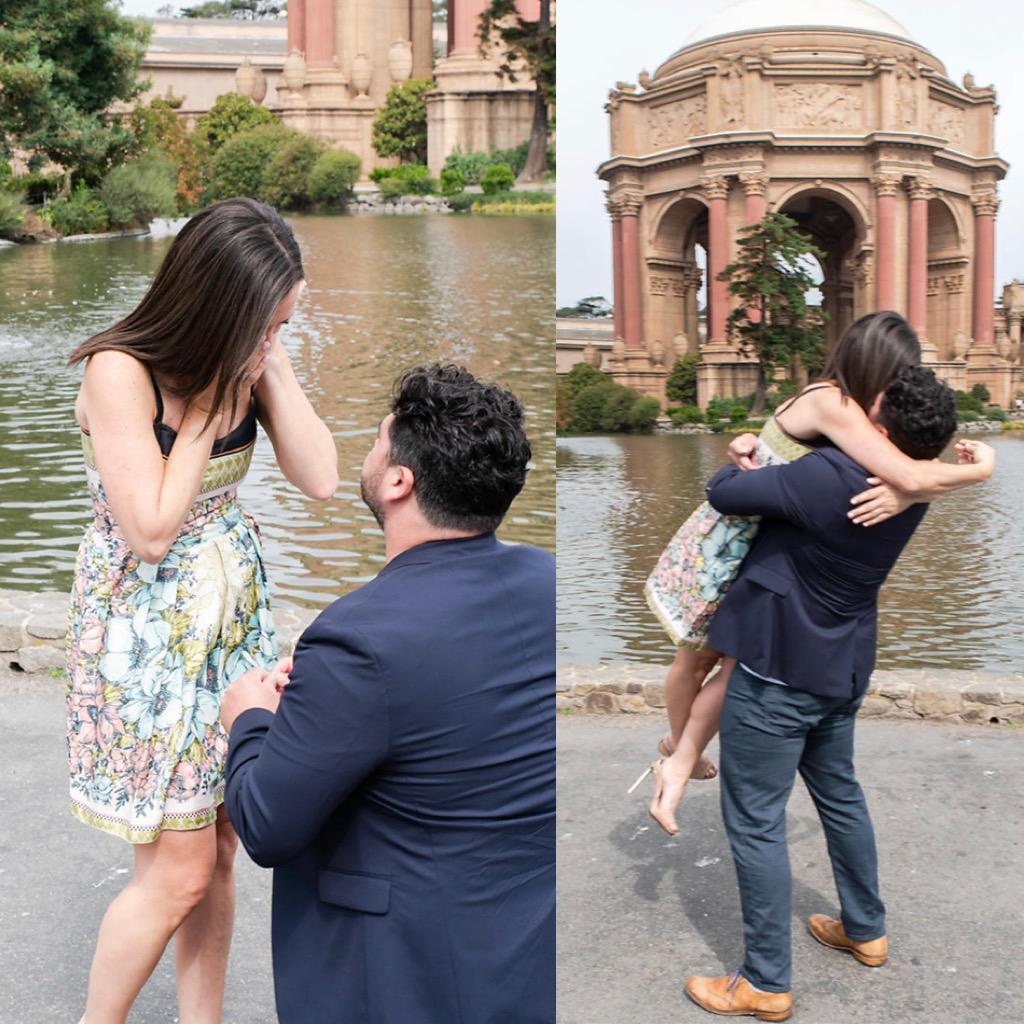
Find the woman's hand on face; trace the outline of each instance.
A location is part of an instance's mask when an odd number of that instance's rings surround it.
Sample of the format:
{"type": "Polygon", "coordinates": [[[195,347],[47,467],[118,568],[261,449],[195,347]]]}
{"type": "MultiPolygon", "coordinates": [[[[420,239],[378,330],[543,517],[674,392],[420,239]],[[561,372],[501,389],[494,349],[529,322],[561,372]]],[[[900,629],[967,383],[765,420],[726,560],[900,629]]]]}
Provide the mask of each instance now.
{"type": "Polygon", "coordinates": [[[881,523],[901,513],[915,503],[914,499],[876,477],[869,477],[866,482],[872,487],[851,498],[851,502],[855,507],[848,512],[848,517],[855,525],[872,526],[881,523]]]}
{"type": "Polygon", "coordinates": [[[729,457],[733,464],[744,470],[757,469],[758,465],[754,456],[758,441],[757,436],[752,433],[747,433],[736,436],[730,443],[727,450],[729,457]]]}

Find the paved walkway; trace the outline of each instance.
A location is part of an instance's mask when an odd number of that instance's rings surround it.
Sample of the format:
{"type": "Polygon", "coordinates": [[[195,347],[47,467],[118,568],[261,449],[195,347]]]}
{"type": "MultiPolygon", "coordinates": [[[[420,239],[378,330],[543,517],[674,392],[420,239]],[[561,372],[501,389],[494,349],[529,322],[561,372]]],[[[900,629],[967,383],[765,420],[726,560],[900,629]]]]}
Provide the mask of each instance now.
{"type": "MultiPolygon", "coordinates": [[[[39,675],[12,675],[0,669],[0,905],[0,1023],[5,1024],[76,1024],[83,1010],[88,972],[99,924],[107,905],[129,876],[132,860],[130,845],[80,824],[68,813],[63,681],[39,675]]],[[[240,849],[238,861],[238,899],[235,934],[228,979],[224,1024],[272,1024],[275,1020],[270,955],[270,872],[255,867],[240,849]]],[[[168,952],[143,991],[128,1024],[171,1024],[177,1020],[173,956],[168,952]]]]}
{"type": "MultiPolygon", "coordinates": [[[[1024,994],[1020,982],[1024,815],[1024,733],[1011,728],[868,720],[858,723],[859,770],[879,838],[881,877],[888,913],[891,960],[875,971],[815,943],[801,924],[812,912],[838,913],[824,841],[813,806],[799,782],[790,804],[789,831],[794,880],[794,1022],[800,1024],[1017,1024],[1024,1019],[1024,994]]],[[[672,840],[647,817],[650,781],[629,797],[624,792],[653,754],[661,723],[632,716],[605,717],[566,715],[559,722],[558,787],[559,1024],[696,1024],[714,1019],[685,998],[681,983],[689,973],[720,974],[732,970],[742,958],[741,924],[734,872],[719,813],[717,781],[693,784],[681,810],[681,834],[672,840]]]]}

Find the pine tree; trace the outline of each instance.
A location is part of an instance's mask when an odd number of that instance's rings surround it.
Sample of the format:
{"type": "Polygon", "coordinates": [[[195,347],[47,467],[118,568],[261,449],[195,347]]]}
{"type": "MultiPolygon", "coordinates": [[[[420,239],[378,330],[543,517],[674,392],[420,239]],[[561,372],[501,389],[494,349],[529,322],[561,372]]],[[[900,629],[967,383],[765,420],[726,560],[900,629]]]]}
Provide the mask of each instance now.
{"type": "Polygon", "coordinates": [[[824,259],[826,255],[800,232],[795,221],[781,213],[769,212],[761,222],[743,229],[737,241],[738,257],[718,277],[728,282],[730,293],[741,301],[727,319],[730,339],[738,340],[742,351],[755,354],[759,361],[758,377],[752,415],[764,411],[767,386],[777,366],[793,367],[797,362],[811,370],[821,367],[824,351],[824,316],[818,309],[807,305],[806,292],[817,284],[801,263],[808,256],[824,259]]]}

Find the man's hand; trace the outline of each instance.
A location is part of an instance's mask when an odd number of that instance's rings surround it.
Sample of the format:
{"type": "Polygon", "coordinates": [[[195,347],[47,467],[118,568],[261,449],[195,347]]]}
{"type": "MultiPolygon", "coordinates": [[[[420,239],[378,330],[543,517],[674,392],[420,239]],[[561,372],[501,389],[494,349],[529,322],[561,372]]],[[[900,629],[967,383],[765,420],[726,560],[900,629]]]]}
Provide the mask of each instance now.
{"type": "Polygon", "coordinates": [[[955,449],[959,465],[973,464],[986,469],[985,478],[991,475],[995,467],[995,450],[990,446],[980,441],[961,439],[956,442],[955,449]]]}
{"type": "Polygon", "coordinates": [[[751,432],[736,436],[730,443],[727,450],[729,457],[733,464],[743,470],[750,470],[759,468],[755,458],[755,453],[758,441],[757,436],[751,432]]]}
{"type": "Polygon", "coordinates": [[[222,699],[220,713],[221,723],[229,734],[235,720],[243,711],[258,707],[276,713],[280,700],[280,693],[269,679],[270,673],[257,667],[247,671],[236,679],[226,690],[222,699]]]}
{"type": "Polygon", "coordinates": [[[290,657],[281,658],[266,676],[265,682],[273,686],[277,693],[281,694],[290,681],[290,675],[293,665],[293,659],[290,657]]]}
{"type": "Polygon", "coordinates": [[[866,526],[873,526],[901,513],[914,504],[914,499],[876,477],[869,477],[866,482],[872,487],[852,497],[851,504],[855,506],[847,514],[854,524],[866,526]]]}

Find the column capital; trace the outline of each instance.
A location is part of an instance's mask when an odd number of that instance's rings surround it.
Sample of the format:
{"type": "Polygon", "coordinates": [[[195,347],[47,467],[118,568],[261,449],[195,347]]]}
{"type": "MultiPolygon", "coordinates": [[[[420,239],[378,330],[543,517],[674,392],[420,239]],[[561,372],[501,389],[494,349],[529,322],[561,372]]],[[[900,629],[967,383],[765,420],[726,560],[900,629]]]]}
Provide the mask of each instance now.
{"type": "Polygon", "coordinates": [[[609,203],[616,205],[618,217],[634,217],[638,215],[643,204],[645,194],[638,188],[621,188],[616,190],[609,199],[609,203]]]}
{"type": "Polygon", "coordinates": [[[902,184],[903,174],[896,172],[879,172],[871,179],[871,183],[878,197],[897,195],[902,184]]]}
{"type": "Polygon", "coordinates": [[[908,179],[906,186],[912,200],[929,200],[934,197],[935,192],[933,180],[925,176],[916,176],[908,179]]]}
{"type": "Polygon", "coordinates": [[[999,207],[999,200],[996,192],[994,188],[972,191],[971,202],[976,216],[995,216],[999,207]]]}
{"type": "Polygon", "coordinates": [[[762,196],[766,194],[767,188],[770,180],[768,175],[763,172],[744,172],[739,175],[739,180],[742,185],[747,196],[762,196]]]}
{"type": "Polygon", "coordinates": [[[606,193],[605,200],[606,209],[612,221],[616,221],[620,219],[622,215],[621,202],[618,197],[610,193],[606,193]]]}
{"type": "Polygon", "coordinates": [[[727,178],[723,176],[709,176],[701,178],[699,185],[707,200],[726,199],[729,191],[729,183],[727,178]]]}

